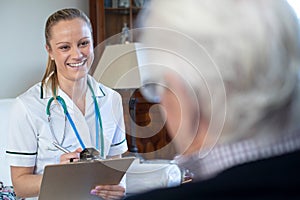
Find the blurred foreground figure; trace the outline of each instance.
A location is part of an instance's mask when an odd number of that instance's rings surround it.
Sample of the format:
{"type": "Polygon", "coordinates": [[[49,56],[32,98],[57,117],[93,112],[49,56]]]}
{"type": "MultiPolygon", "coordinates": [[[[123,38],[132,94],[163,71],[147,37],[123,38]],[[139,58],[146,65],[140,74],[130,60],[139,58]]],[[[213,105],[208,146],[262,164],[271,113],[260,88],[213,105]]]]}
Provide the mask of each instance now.
{"type": "Polygon", "coordinates": [[[177,161],[182,168],[189,169],[194,175],[193,182],[173,188],[156,190],[143,194],[129,197],[128,199],[236,199],[249,198],[254,199],[299,198],[300,172],[300,109],[298,69],[300,63],[298,22],[295,14],[285,0],[184,0],[173,0],[172,2],[164,0],[152,0],[140,19],[143,29],[139,39],[142,45],[138,52],[141,63],[141,78],[144,85],[142,91],[149,100],[159,100],[167,116],[167,127],[178,152],[177,161]]]}

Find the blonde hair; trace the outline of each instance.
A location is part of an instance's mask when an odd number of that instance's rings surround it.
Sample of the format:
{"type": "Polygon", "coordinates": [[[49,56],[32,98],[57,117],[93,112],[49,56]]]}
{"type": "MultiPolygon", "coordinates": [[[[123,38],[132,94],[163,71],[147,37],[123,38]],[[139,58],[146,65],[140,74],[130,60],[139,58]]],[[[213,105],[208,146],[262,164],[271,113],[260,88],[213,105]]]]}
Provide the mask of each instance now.
{"type": "MultiPolygon", "coordinates": [[[[92,34],[92,26],[89,19],[86,15],[85,13],[78,9],[74,8],[66,8],[57,11],[48,17],[45,27],[45,36],[46,44],[50,49],[52,48],[49,41],[51,40],[52,33],[51,31],[53,26],[57,24],[59,22],[63,20],[71,20],[77,18],[79,18],[86,22],[86,23],[90,29],[90,30],[92,34]]],[[[56,66],[55,61],[50,58],[50,56],[48,56],[47,67],[46,65],[46,70],[42,79],[42,86],[46,86],[47,88],[48,83],[51,83],[52,91],[54,97],[57,97],[56,96],[55,92],[58,86],[58,82],[56,66]]]]}
{"type": "MultiPolygon", "coordinates": [[[[221,0],[185,0],[175,0],[171,2],[159,0],[152,0],[150,4],[141,17],[140,22],[142,27],[150,27],[159,31],[145,31],[142,35],[140,41],[162,49],[167,49],[174,54],[180,55],[190,62],[184,66],[169,62],[169,68],[182,75],[185,82],[192,87],[191,93],[196,93],[201,110],[201,115],[209,120],[212,116],[220,111],[224,113],[224,105],[226,109],[226,119],[219,142],[228,142],[255,135],[282,134],[283,130],[298,128],[297,121],[300,116],[299,101],[298,72],[300,64],[299,34],[297,17],[285,0],[221,0]],[[221,78],[223,85],[216,82],[221,78]],[[199,74],[203,75],[205,80],[202,80],[199,74]],[[182,35],[181,39],[175,35],[182,35]],[[187,39],[191,42],[186,43],[187,39]]],[[[157,76],[154,72],[151,76],[157,76]]]]}

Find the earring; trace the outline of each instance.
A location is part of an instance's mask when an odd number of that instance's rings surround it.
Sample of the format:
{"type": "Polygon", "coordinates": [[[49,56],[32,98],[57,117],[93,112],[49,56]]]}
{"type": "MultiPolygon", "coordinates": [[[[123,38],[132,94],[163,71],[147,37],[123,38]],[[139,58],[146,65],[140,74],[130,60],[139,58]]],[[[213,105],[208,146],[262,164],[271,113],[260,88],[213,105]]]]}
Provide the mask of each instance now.
{"type": "Polygon", "coordinates": [[[53,56],[52,58],[51,56],[51,60],[54,60],[53,56]]]}

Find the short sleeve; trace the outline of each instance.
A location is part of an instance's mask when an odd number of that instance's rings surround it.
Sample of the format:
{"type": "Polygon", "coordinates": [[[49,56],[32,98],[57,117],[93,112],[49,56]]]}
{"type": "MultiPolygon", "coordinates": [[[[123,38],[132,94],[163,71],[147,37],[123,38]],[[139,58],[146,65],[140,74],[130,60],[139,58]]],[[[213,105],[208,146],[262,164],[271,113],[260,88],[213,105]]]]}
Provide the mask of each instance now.
{"type": "Polygon", "coordinates": [[[37,153],[37,139],[32,121],[29,113],[25,106],[20,98],[17,98],[14,104],[11,112],[9,118],[8,140],[6,152],[6,157],[9,165],[14,166],[19,166],[28,167],[35,166],[36,159],[37,153]]]}
{"type": "Polygon", "coordinates": [[[112,142],[109,153],[108,155],[111,156],[117,155],[125,153],[128,149],[127,144],[125,131],[125,127],[123,111],[122,100],[121,96],[119,93],[115,92],[113,98],[113,102],[115,106],[113,108],[114,116],[115,114],[117,121],[116,119],[117,124],[112,142]]]}

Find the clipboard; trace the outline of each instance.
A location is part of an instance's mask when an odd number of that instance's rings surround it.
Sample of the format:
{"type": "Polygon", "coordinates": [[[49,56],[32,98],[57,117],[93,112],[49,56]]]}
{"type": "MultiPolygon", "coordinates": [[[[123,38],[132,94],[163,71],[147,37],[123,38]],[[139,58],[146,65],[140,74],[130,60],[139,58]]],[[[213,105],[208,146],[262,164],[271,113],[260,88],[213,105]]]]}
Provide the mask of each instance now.
{"type": "Polygon", "coordinates": [[[119,183],[129,167],[133,161],[134,161],[135,157],[125,157],[121,158],[117,158],[104,160],[96,160],[81,162],[77,162],[65,164],[46,165],[44,171],[38,200],[64,200],[68,199],[77,200],[75,199],[82,200],[99,200],[99,197],[90,194],[91,189],[92,189],[97,185],[115,185],[119,183]]]}

